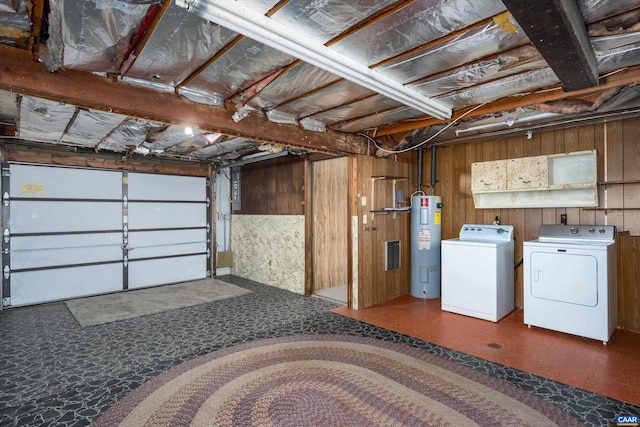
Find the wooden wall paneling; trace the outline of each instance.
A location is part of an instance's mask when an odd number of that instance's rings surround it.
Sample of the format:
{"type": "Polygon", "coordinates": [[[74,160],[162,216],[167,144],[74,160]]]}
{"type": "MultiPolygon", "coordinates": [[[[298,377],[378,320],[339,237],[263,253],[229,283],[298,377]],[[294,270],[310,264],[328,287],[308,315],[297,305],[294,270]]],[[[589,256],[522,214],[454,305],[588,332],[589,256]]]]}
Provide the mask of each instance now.
{"type": "MultiPolygon", "coordinates": [[[[515,259],[516,265],[523,255],[522,242],[530,240],[535,240],[538,235],[540,226],[543,222],[543,210],[539,208],[531,208],[527,209],[518,209],[516,215],[519,221],[523,221],[524,229],[516,243],[517,248],[515,251],[515,259]],[[523,215],[523,219],[520,219],[520,215],[523,215]]],[[[541,133],[535,132],[530,139],[523,139],[523,147],[522,154],[524,157],[537,156],[542,154],[542,138],[541,133]]],[[[518,272],[515,296],[515,305],[521,308],[524,304],[523,295],[523,272],[524,270],[521,264],[518,272]]]]}
{"type": "MultiPolygon", "coordinates": [[[[510,143],[508,139],[505,139],[497,141],[498,147],[497,151],[494,152],[496,160],[503,160],[509,158],[509,147],[510,143]]],[[[497,215],[501,216],[501,223],[507,225],[511,224],[510,219],[510,209],[504,208],[503,209],[499,209],[497,215]]]]}
{"type": "MultiPolygon", "coordinates": [[[[622,181],[624,178],[623,161],[624,163],[623,124],[622,120],[604,124],[606,140],[606,173],[603,177],[605,181],[622,181]]],[[[621,208],[624,204],[624,185],[612,185],[610,186],[600,186],[604,188],[606,198],[600,201],[600,207],[621,208]]],[[[620,232],[626,229],[624,218],[624,211],[615,209],[606,211],[606,218],[607,224],[616,226],[620,232]]]]}
{"type": "MultiPolygon", "coordinates": [[[[623,180],[640,180],[640,140],[639,133],[640,119],[630,119],[623,122],[623,132],[622,136],[623,140],[623,180]]],[[[640,208],[640,184],[624,184],[624,208],[640,208]]],[[[640,235],[640,210],[626,210],[624,213],[624,219],[625,227],[633,235],[640,235]]]]}
{"type": "MultiPolygon", "coordinates": [[[[565,153],[564,130],[553,130],[554,139],[555,153],[565,153]]],[[[560,222],[560,216],[563,214],[567,214],[566,208],[557,208],[556,211],[557,217],[557,221],[560,222]]]]}
{"type": "MultiPolygon", "coordinates": [[[[552,131],[540,133],[540,154],[542,155],[546,154],[547,155],[556,153],[555,135],[556,134],[552,131]]],[[[553,224],[560,223],[560,215],[555,208],[546,208],[542,210],[542,224],[553,224]]]]}
{"type": "Polygon", "coordinates": [[[317,291],[347,284],[348,256],[347,249],[349,200],[347,192],[348,184],[348,157],[317,161],[312,164],[313,186],[312,194],[313,226],[314,233],[313,240],[313,290],[317,291]]]}
{"type": "MultiPolygon", "coordinates": [[[[415,184],[416,165],[407,162],[413,159],[403,159],[399,161],[392,159],[380,159],[372,157],[357,156],[358,167],[357,174],[359,195],[367,199],[367,206],[357,207],[362,210],[361,217],[367,219],[361,225],[359,244],[360,255],[358,283],[359,282],[358,307],[363,308],[410,292],[410,238],[409,233],[410,217],[408,213],[386,213],[377,214],[371,219],[371,176],[406,177],[408,181],[397,181],[397,188],[404,188],[407,201],[413,190],[411,186],[415,184]],[[401,240],[401,268],[385,271],[385,241],[401,240]]],[[[375,209],[393,206],[393,189],[392,180],[377,180],[375,194],[375,209]]]]}
{"type": "MultiPolygon", "coordinates": [[[[499,156],[499,146],[492,139],[491,141],[485,141],[478,145],[482,148],[482,156],[476,161],[489,161],[496,160],[499,156]],[[497,156],[495,153],[497,150],[497,156]]],[[[482,223],[488,224],[492,224],[496,216],[500,216],[500,209],[480,209],[482,217],[482,223]]]]}
{"type": "MultiPolygon", "coordinates": [[[[384,242],[388,241],[397,240],[401,241],[401,249],[406,244],[403,231],[403,223],[405,214],[397,214],[394,219],[394,214],[387,214],[387,226],[385,235],[383,241],[379,243],[382,256],[382,263],[381,268],[384,272],[385,257],[384,242]]],[[[400,295],[402,285],[401,281],[402,277],[402,269],[391,270],[386,272],[388,277],[385,283],[385,292],[386,290],[385,301],[400,295]]],[[[396,161],[386,160],[385,164],[388,175],[408,177],[408,171],[404,166],[406,165],[396,161]]],[[[396,188],[406,188],[408,181],[396,182],[396,188]]],[[[388,190],[391,200],[389,206],[393,206],[392,202],[394,197],[392,193],[392,187],[390,184],[388,190]]]]}
{"type": "Polygon", "coordinates": [[[361,215],[362,209],[358,195],[358,157],[352,154],[349,158],[349,171],[348,175],[349,183],[349,228],[348,251],[351,261],[348,273],[348,290],[347,294],[348,302],[348,308],[358,308],[359,304],[360,288],[360,280],[358,280],[360,271],[360,247],[362,226],[361,221],[361,215]],[[356,217],[356,221],[358,225],[354,231],[353,226],[353,217],[356,217]],[[357,286],[353,287],[355,279],[357,286]],[[354,259],[355,254],[359,255],[354,259]]]}
{"type": "MultiPolygon", "coordinates": [[[[410,292],[410,242],[409,238],[410,220],[410,213],[404,213],[398,214],[394,222],[394,234],[401,242],[400,250],[401,268],[395,271],[395,289],[394,296],[399,296],[410,292]]],[[[400,176],[407,176],[408,180],[403,183],[402,188],[404,190],[405,198],[409,197],[414,188],[415,178],[412,177],[415,166],[409,163],[395,162],[400,176]]]]}
{"type": "MultiPolygon", "coordinates": [[[[411,250],[411,214],[403,214],[405,243],[403,249],[402,256],[404,261],[402,263],[404,272],[403,279],[403,283],[404,293],[410,293],[411,287],[411,271],[410,267],[411,257],[410,258],[411,250]]],[[[409,165],[409,169],[410,183],[413,183],[409,186],[409,190],[406,195],[408,204],[410,204],[410,200],[408,199],[413,191],[417,190],[417,157],[415,162],[409,165]]]]}
{"type": "Polygon", "coordinates": [[[439,183],[436,186],[436,196],[439,192],[443,200],[442,217],[442,230],[441,228],[442,239],[448,239],[457,237],[459,230],[455,230],[453,213],[455,208],[454,197],[454,178],[453,166],[454,152],[453,147],[438,148],[438,161],[437,166],[439,183]]]}
{"type": "Polygon", "coordinates": [[[460,177],[460,184],[464,194],[464,209],[465,207],[464,223],[470,223],[474,224],[478,223],[478,219],[476,217],[476,212],[472,197],[471,186],[471,163],[476,162],[476,148],[477,144],[472,143],[464,145],[465,150],[464,157],[464,170],[460,177]]]}
{"type": "Polygon", "coordinates": [[[618,240],[618,294],[619,316],[618,323],[619,327],[625,330],[636,332],[640,332],[640,282],[638,279],[640,276],[640,236],[620,236],[618,240]]]}
{"type": "MultiPolygon", "coordinates": [[[[386,226],[386,216],[380,215],[371,220],[371,215],[369,215],[369,225],[374,230],[366,232],[371,236],[370,244],[371,248],[370,251],[369,268],[372,274],[370,279],[372,290],[372,299],[371,303],[374,304],[384,299],[386,292],[382,288],[385,284],[385,282],[379,273],[379,269],[381,258],[380,251],[378,243],[381,239],[386,226]]],[[[372,158],[370,160],[371,176],[384,174],[385,170],[380,170],[379,163],[372,158]]],[[[368,189],[373,184],[369,178],[368,183],[368,189]]],[[[379,198],[378,194],[382,195],[383,192],[376,193],[376,198],[379,198]]],[[[371,191],[368,191],[369,197],[371,196],[371,191]]],[[[376,208],[381,206],[379,203],[376,208]]]]}
{"type": "MultiPolygon", "coordinates": [[[[597,152],[596,165],[597,177],[597,181],[600,182],[604,181],[605,157],[605,139],[604,135],[605,129],[605,124],[600,124],[593,126],[594,134],[594,147],[597,152]]],[[[602,210],[594,210],[594,224],[603,225],[607,224],[606,212],[602,210]]],[[[598,202],[599,206],[604,206],[603,199],[604,201],[604,186],[598,186],[598,202]]]]}
{"type": "Polygon", "coordinates": [[[372,267],[372,260],[374,256],[374,231],[363,231],[368,227],[373,227],[373,221],[370,220],[371,196],[370,177],[373,176],[373,159],[367,156],[358,156],[358,161],[359,165],[358,172],[359,191],[361,198],[365,199],[366,203],[362,203],[362,214],[360,219],[359,260],[359,290],[360,288],[359,303],[362,308],[372,305],[374,300],[374,273],[372,267]]]}
{"type": "Polygon", "coordinates": [[[304,160],[291,156],[287,156],[242,166],[241,171],[241,210],[235,210],[234,213],[249,214],[284,215],[304,215],[304,199],[305,177],[304,160]]]}
{"type": "Polygon", "coordinates": [[[305,295],[310,296],[313,292],[313,247],[312,243],[313,239],[312,235],[313,231],[312,214],[312,190],[311,186],[312,180],[312,165],[308,158],[304,160],[304,174],[305,178],[304,195],[305,234],[305,295]]]}
{"type": "Polygon", "coordinates": [[[451,181],[453,188],[453,196],[450,202],[451,206],[450,215],[453,231],[452,229],[453,237],[457,236],[462,226],[466,221],[466,178],[465,178],[467,166],[466,165],[466,150],[464,145],[457,145],[453,147],[452,169],[453,175],[451,181]]]}
{"type": "MultiPolygon", "coordinates": [[[[580,151],[579,130],[577,127],[575,128],[564,129],[564,140],[565,152],[569,153],[572,152],[580,151]]],[[[580,208],[567,208],[566,211],[568,224],[579,224],[580,220],[580,208]]]]}
{"type": "MultiPolygon", "coordinates": [[[[519,209],[509,209],[509,224],[514,226],[514,257],[516,264],[522,257],[522,245],[525,235],[525,210],[521,208],[519,209]]],[[[524,146],[523,137],[515,137],[507,138],[507,158],[515,158],[524,157],[524,146]]],[[[516,273],[515,303],[517,307],[523,307],[522,278],[522,267],[520,267],[516,273]]]]}
{"type": "MultiPolygon", "coordinates": [[[[404,224],[406,214],[396,214],[395,219],[393,213],[388,215],[390,223],[384,241],[400,240],[401,244],[401,252],[406,244],[406,234],[404,224]]],[[[401,254],[401,268],[392,270],[388,272],[391,280],[387,285],[387,299],[393,298],[402,294],[403,285],[402,281],[403,275],[403,258],[401,254]]],[[[397,182],[396,189],[404,189],[408,188],[409,180],[408,163],[398,162],[395,157],[393,161],[389,160],[386,161],[388,173],[389,175],[407,177],[406,181],[397,182]]],[[[385,252],[383,243],[381,250],[383,257],[383,267],[385,262],[384,258],[385,252]]],[[[394,197],[391,193],[392,202],[394,197]]]]}
{"type": "MultiPolygon", "coordinates": [[[[475,211],[476,219],[476,223],[484,224],[482,223],[490,224],[494,222],[492,217],[489,222],[485,222],[485,213],[481,210],[476,208],[473,200],[473,196],[471,192],[471,185],[472,179],[470,171],[468,177],[469,182],[470,202],[471,205],[475,211]]],[[[482,142],[474,144],[476,148],[475,153],[476,157],[476,161],[483,161],[483,153],[484,151],[482,142]]]]}
{"type": "MultiPolygon", "coordinates": [[[[420,183],[417,182],[417,167],[415,170],[415,174],[410,178],[410,183],[414,184],[409,186],[411,190],[407,196],[410,196],[413,192],[418,190],[421,187],[424,192],[428,195],[435,194],[433,193],[434,189],[430,187],[431,173],[431,162],[432,150],[436,149],[436,171],[437,173],[437,164],[440,159],[438,157],[441,153],[442,150],[439,150],[436,146],[428,149],[423,149],[422,176],[422,182],[420,183]]],[[[438,175],[436,174],[436,179],[438,179],[438,175]]]]}
{"type": "MultiPolygon", "coordinates": [[[[525,210],[525,229],[523,241],[536,239],[541,225],[543,221],[543,210],[539,208],[530,208],[525,210]]],[[[535,132],[530,139],[523,139],[523,156],[526,157],[537,156],[542,154],[541,141],[541,133],[535,132]]]]}
{"type": "MultiPolygon", "coordinates": [[[[578,128],[578,137],[579,149],[580,151],[587,150],[591,150],[596,148],[595,137],[595,125],[588,125],[586,126],[582,126],[578,128]]],[[[579,224],[596,224],[596,211],[590,210],[580,209],[579,224]]]]}
{"type": "MultiPolygon", "coordinates": [[[[514,261],[516,264],[523,258],[523,243],[525,239],[525,209],[510,209],[509,218],[509,224],[514,226],[514,261]]],[[[521,265],[516,272],[515,303],[516,307],[523,307],[524,304],[523,299],[523,269],[521,265]]]]}

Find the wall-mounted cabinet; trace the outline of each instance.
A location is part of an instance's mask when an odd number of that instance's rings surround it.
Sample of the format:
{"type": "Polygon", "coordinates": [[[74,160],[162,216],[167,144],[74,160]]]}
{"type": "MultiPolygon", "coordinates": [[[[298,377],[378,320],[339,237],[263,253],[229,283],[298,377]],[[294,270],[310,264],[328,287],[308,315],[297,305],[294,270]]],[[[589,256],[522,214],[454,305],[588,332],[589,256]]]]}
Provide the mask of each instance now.
{"type": "Polygon", "coordinates": [[[522,207],[535,208],[558,207],[592,207],[598,205],[597,186],[597,155],[596,150],[585,151],[563,154],[535,156],[522,158],[473,163],[471,168],[473,197],[476,208],[515,208],[522,207]]]}

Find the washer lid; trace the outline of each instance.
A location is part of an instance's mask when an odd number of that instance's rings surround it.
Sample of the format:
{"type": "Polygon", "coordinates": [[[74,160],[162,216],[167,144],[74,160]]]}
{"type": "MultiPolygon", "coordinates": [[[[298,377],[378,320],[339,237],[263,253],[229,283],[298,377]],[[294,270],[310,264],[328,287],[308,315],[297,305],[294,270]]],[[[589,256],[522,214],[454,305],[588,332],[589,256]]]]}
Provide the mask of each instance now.
{"type": "Polygon", "coordinates": [[[471,224],[464,224],[460,231],[459,237],[461,241],[495,242],[504,242],[513,240],[514,227],[510,225],[493,225],[471,224]]]}
{"type": "Polygon", "coordinates": [[[605,244],[614,242],[616,235],[616,227],[612,225],[574,225],[552,224],[544,224],[540,226],[538,240],[542,242],[565,242],[577,244],[587,244],[600,243],[605,244]]]}

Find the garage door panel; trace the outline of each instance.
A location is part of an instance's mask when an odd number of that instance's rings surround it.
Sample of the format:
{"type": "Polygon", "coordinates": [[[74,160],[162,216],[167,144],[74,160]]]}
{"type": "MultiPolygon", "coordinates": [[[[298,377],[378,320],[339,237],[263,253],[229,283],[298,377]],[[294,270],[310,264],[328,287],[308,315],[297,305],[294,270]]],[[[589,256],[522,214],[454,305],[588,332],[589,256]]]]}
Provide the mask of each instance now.
{"type": "Polygon", "coordinates": [[[138,232],[131,232],[129,235],[129,259],[132,260],[144,258],[163,257],[176,255],[199,254],[206,252],[207,238],[206,229],[195,229],[191,230],[170,230],[138,232]]]}
{"type": "Polygon", "coordinates": [[[129,262],[129,289],[139,288],[162,284],[174,283],[202,279],[206,278],[206,255],[190,256],[138,261],[129,262]]]}
{"type": "Polygon", "coordinates": [[[3,305],[8,306],[21,306],[165,284],[206,278],[211,258],[206,257],[210,237],[207,225],[210,210],[207,204],[207,180],[202,177],[190,177],[31,165],[2,164],[9,173],[2,178],[3,191],[9,192],[9,204],[3,215],[3,228],[7,229],[3,246],[3,305]]]}
{"type": "Polygon", "coordinates": [[[196,227],[206,227],[206,211],[204,203],[168,203],[130,203],[128,223],[130,230],[196,227]]]}
{"type": "Polygon", "coordinates": [[[10,228],[11,234],[31,233],[74,232],[110,230],[122,229],[122,221],[121,217],[122,207],[121,202],[81,202],[59,201],[30,201],[18,200],[11,202],[11,211],[10,228]]]}
{"type": "Polygon", "coordinates": [[[63,265],[71,265],[122,261],[122,249],[118,246],[116,247],[86,248],[75,248],[48,250],[43,250],[35,252],[13,252],[11,258],[11,270],[52,267],[63,265]]]}
{"type": "Polygon", "coordinates": [[[122,264],[107,264],[105,265],[65,268],[18,273],[11,274],[11,298],[12,306],[19,306],[80,297],[122,290],[122,264]]]}
{"type": "Polygon", "coordinates": [[[24,236],[12,237],[11,242],[12,251],[36,250],[51,249],[58,249],[82,247],[103,246],[114,246],[121,247],[122,241],[122,232],[114,232],[110,233],[98,233],[76,234],[24,236]]]}
{"type": "Polygon", "coordinates": [[[204,178],[195,177],[175,176],[160,175],[133,173],[128,173],[129,197],[130,200],[180,201],[206,201],[206,182],[204,178]]]}
{"type": "Polygon", "coordinates": [[[45,198],[88,199],[122,199],[122,172],[40,166],[11,164],[10,193],[12,197],[45,198]]]}

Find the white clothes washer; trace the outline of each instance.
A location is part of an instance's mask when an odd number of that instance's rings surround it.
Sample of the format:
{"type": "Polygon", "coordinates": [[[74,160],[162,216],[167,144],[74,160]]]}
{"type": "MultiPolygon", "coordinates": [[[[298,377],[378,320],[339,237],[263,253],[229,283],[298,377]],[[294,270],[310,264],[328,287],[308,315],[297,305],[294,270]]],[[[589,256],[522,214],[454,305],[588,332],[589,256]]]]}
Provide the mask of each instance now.
{"type": "Polygon", "coordinates": [[[524,290],[524,323],[530,326],[535,326],[599,340],[606,344],[617,327],[616,236],[616,226],[589,225],[542,225],[539,232],[538,240],[523,242],[524,290]]]}
{"type": "Polygon", "coordinates": [[[484,225],[464,224],[458,238],[441,241],[442,280],[441,285],[441,306],[442,310],[496,322],[514,309],[514,243],[513,238],[514,228],[510,225],[484,225]]]}

